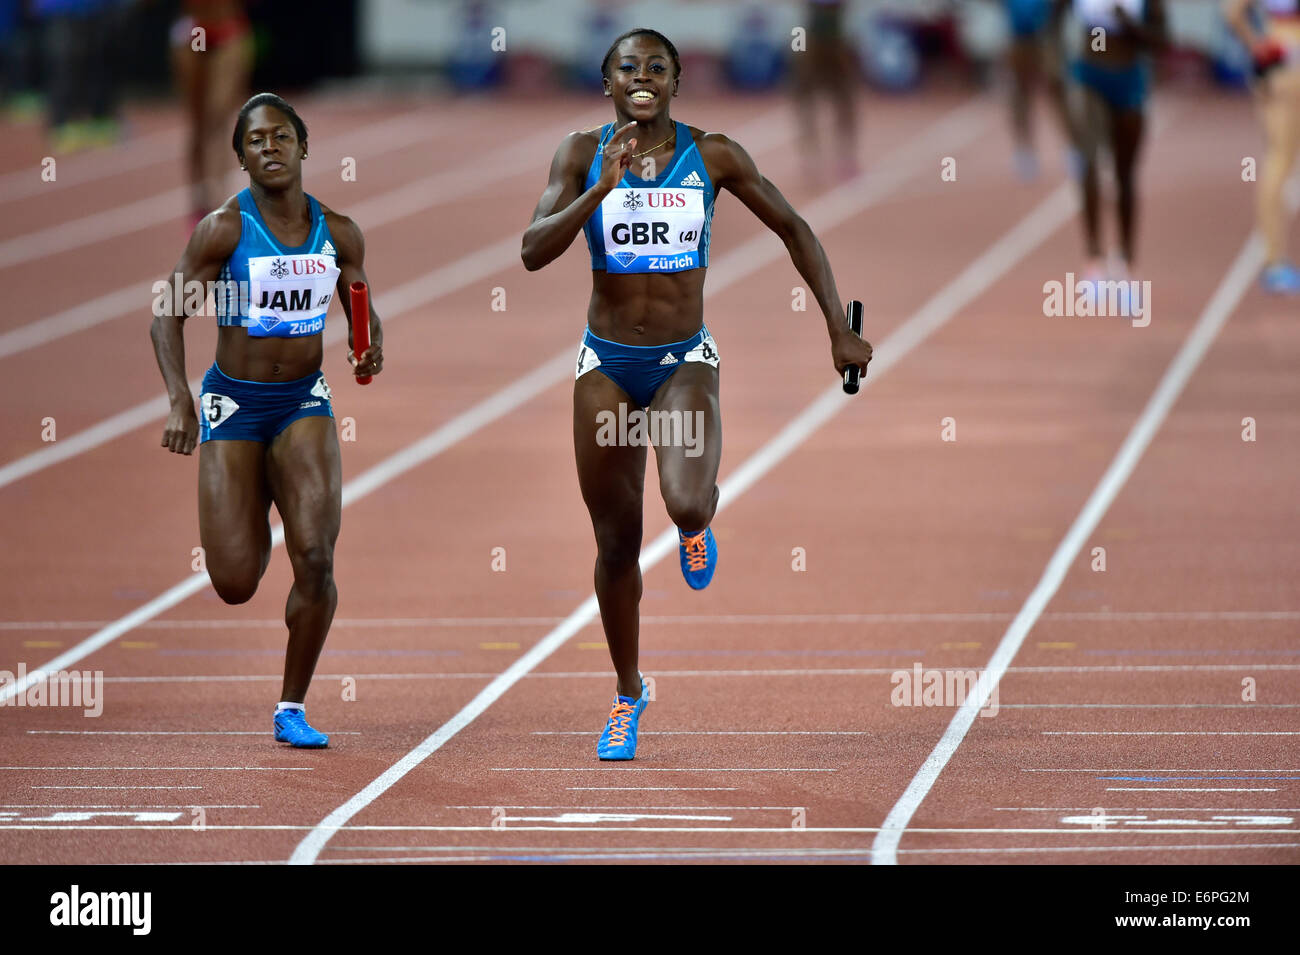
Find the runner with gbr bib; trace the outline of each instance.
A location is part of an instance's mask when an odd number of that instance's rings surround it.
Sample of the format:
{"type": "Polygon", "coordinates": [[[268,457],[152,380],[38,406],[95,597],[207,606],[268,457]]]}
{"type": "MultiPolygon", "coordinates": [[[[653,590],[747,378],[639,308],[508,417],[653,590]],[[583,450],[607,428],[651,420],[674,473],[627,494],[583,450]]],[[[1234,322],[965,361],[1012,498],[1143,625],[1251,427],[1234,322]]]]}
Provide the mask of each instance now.
{"type": "Polygon", "coordinates": [[[689,587],[697,591],[709,585],[719,560],[711,524],[719,502],[717,479],[721,456],[719,396],[720,356],[703,318],[703,293],[716,188],[728,190],[785,242],[792,261],[825,317],[837,374],[852,366],[865,373],[871,346],[849,330],[826,255],[815,235],[740,145],[725,136],[670,119],[669,104],[678,91],[682,66],[675,46],[658,31],[637,28],[615,39],[602,61],[603,91],[614,107],[616,122],[567,136],[555,153],[548,183],[522,241],[521,258],[530,272],[562,256],[582,230],[589,246],[593,279],[585,329],[575,363],[573,434],[579,482],[596,540],[595,588],[606,638],[617,679],[615,701],[596,745],[601,760],[630,760],[636,754],[639,720],[651,697],[638,668],[644,483],[649,444],[654,446],[660,490],[670,519],[678,528],[680,569],[689,587]]]}
{"type": "MultiPolygon", "coordinates": [[[[626,175],[601,203],[584,228],[592,259],[592,267],[616,274],[671,272],[707,267],[710,227],[716,194],[686,123],[675,123],[677,148],[668,170],[662,176],[639,185],[631,183],[626,175]]],[[[601,128],[601,138],[584,186],[590,189],[601,177],[601,154],[616,130],[613,122],[601,128]]]]}

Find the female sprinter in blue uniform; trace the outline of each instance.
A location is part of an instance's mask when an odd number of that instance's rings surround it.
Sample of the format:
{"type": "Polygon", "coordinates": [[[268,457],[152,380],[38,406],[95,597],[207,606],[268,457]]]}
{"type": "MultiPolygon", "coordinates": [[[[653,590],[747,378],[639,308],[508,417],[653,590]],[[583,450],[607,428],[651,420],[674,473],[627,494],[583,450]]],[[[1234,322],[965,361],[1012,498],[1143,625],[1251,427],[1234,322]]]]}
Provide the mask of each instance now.
{"type": "Polygon", "coordinates": [[[1080,111],[1073,121],[1083,164],[1082,187],[1084,220],[1088,259],[1083,280],[1095,282],[1107,277],[1101,242],[1098,161],[1101,144],[1108,140],[1115,167],[1121,270],[1114,278],[1128,280],[1135,257],[1136,191],[1136,162],[1144,134],[1146,105],[1151,85],[1149,55],[1166,45],[1166,20],[1163,0],[1056,0],[1054,23],[1056,27],[1070,2],[1083,29],[1082,54],[1072,63],[1072,74],[1081,91],[1080,111]]]}
{"type": "MultiPolygon", "coordinates": [[[[218,343],[215,362],[202,380],[199,418],[186,379],[182,315],[159,314],[152,324],[152,340],[172,405],[161,443],[171,452],[189,455],[199,440],[199,523],[207,570],[217,594],[229,604],[251,599],[271,556],[269,510],[273,501],[282,517],[294,579],[285,611],[289,634],[281,698],[274,717],[275,739],[299,747],[324,748],[329,740],[305,720],[305,697],[338,600],[333,577],[333,551],[340,524],[342,467],[328,388],[321,371],[324,320],[336,288],[351,327],[349,284],[365,280],[363,234],[351,220],[330,210],[302,191],[301,163],[307,156],[307,128],[291,107],[278,96],[262,92],[239,110],[232,145],[250,180],[248,187],[201,220],[173,272],[174,282],[217,284],[218,343]]],[[[356,376],[378,374],[382,369],[382,330],[373,309],[370,316],[371,347],[352,360],[356,376]]]]}
{"type": "Polygon", "coordinates": [[[865,373],[871,346],[849,330],[826,255],[814,234],[739,145],[719,133],[708,133],[669,118],[669,100],[679,92],[680,60],[672,42],[655,31],[638,28],[616,39],[603,60],[604,95],[612,99],[617,121],[595,130],[570,134],[556,151],[547,185],[521,245],[525,268],[536,271],[561,255],[583,230],[592,256],[593,289],[576,364],[573,425],[579,484],[593,523],[597,547],[595,587],[617,680],[615,703],[597,745],[600,759],[621,760],[634,758],[639,718],[648,701],[638,667],[638,604],[643,586],[638,562],[642,536],[642,499],[647,452],[642,442],[617,443],[599,423],[619,411],[673,413],[703,421],[702,440],[688,449],[661,438],[655,447],[661,493],[679,535],[681,569],[690,587],[700,589],[708,585],[717,563],[716,543],[709,527],[718,503],[717,475],[721,450],[718,347],[703,322],[703,294],[715,189],[728,189],[783,240],[824,314],[836,372],[855,366],[865,373]]]}

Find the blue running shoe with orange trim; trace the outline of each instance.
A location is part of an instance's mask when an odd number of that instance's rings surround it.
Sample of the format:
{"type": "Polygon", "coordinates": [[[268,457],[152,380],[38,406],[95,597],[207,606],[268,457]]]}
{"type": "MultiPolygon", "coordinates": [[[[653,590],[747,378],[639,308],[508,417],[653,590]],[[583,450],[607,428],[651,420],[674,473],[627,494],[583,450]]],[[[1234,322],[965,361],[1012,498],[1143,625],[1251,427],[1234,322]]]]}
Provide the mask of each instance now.
{"type": "Polygon", "coordinates": [[[635,756],[640,718],[648,703],[646,683],[643,678],[640,698],[635,699],[617,694],[605,727],[598,740],[598,757],[602,760],[632,760],[635,756]]]}
{"type": "Polygon", "coordinates": [[[708,586],[714,574],[717,564],[717,544],[710,528],[689,536],[679,529],[679,551],[681,570],[686,581],[691,588],[699,590],[708,586]]]}
{"type": "Polygon", "coordinates": [[[330,737],[312,728],[306,721],[304,711],[300,709],[285,709],[277,712],[274,719],[275,733],[275,741],[286,742],[297,748],[326,748],[330,737]]]}

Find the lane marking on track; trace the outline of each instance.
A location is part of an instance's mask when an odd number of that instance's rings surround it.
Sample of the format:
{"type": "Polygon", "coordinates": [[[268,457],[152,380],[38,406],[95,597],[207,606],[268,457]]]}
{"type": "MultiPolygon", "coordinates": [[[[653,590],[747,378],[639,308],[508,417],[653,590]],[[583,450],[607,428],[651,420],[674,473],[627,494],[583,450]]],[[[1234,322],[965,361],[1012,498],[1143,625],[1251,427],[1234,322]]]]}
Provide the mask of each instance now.
{"type": "Polygon", "coordinates": [[[164,786],[98,786],[86,785],[78,786],[32,785],[30,789],[41,790],[200,790],[205,787],[188,785],[164,786]]]}
{"type": "MultiPolygon", "coordinates": [[[[685,811],[696,810],[768,811],[786,811],[804,807],[783,805],[779,806],[738,806],[716,805],[693,806],[663,805],[600,805],[594,806],[578,805],[449,805],[441,808],[453,810],[490,810],[495,808],[521,810],[605,810],[618,811],[640,809],[669,809],[685,811]]],[[[353,847],[332,847],[336,848],[355,848],[353,847]]]]}
{"type": "Polygon", "coordinates": [[[1300,735],[1300,731],[1042,731],[1041,735],[1121,736],[1293,736],[1300,735]]]}
{"type": "MultiPolygon", "coordinates": [[[[72,730],[25,730],[28,735],[72,735],[95,736],[103,735],[128,736],[140,735],[150,736],[265,736],[265,731],[154,731],[132,730],[104,730],[94,731],[72,730]]],[[[363,735],[358,731],[331,731],[330,735],[363,735]]]]}
{"type": "Polygon", "coordinates": [[[1158,811],[1199,812],[1212,812],[1216,813],[1233,812],[1267,813],[1300,812],[1300,808],[1267,808],[1254,806],[1248,807],[1224,807],[1220,806],[1204,807],[1183,806],[1173,807],[1163,807],[1125,806],[1126,807],[995,807],[995,811],[1052,812],[1090,812],[1095,808],[1099,808],[1103,810],[1149,812],[1158,811]]]}
{"type": "MultiPolygon", "coordinates": [[[[1012,667],[1006,672],[1024,674],[1047,673],[1106,673],[1125,672],[1142,673],[1159,672],[1180,673],[1196,671],[1300,671],[1300,664],[1189,665],[1119,666],[1068,666],[1012,667]]],[[[831,676],[888,676],[900,671],[895,668],[825,668],[720,670],[666,670],[655,668],[654,675],[661,677],[752,677],[831,676]]],[[[104,678],[104,683],[150,683],[263,682],[283,679],[281,674],[250,675],[238,674],[178,675],[158,674],[104,678]]],[[[346,676],[377,680],[470,679],[491,680],[499,674],[492,672],[436,672],[360,673],[354,672],[347,674],[318,674],[316,679],[337,680],[346,676]]],[[[595,671],[549,671],[528,673],[525,679],[565,679],[608,678],[608,673],[595,671]]],[[[933,667],[940,672],[966,672],[960,667],[933,667]]]]}
{"type": "Polygon", "coordinates": [[[173,809],[196,808],[229,809],[261,809],[261,805],[249,804],[169,804],[165,805],[139,804],[42,804],[0,804],[0,809],[20,808],[43,809],[173,809]]]}
{"type": "Polygon", "coordinates": [[[500,772],[717,772],[832,773],[839,770],[832,768],[766,768],[744,767],[708,767],[674,768],[602,766],[590,767],[494,767],[489,771],[500,772]]]}
{"type": "MultiPolygon", "coordinates": [[[[732,736],[803,736],[840,735],[855,736],[878,735],[867,731],[850,731],[826,730],[824,731],[646,731],[639,734],[641,736],[684,736],[707,735],[732,736]]],[[[591,730],[581,730],[577,731],[533,731],[532,735],[563,736],[591,736],[591,730]]]]}
{"type": "MultiPolygon", "coordinates": [[[[949,112],[915,139],[886,156],[877,167],[809,204],[805,218],[824,230],[840,224],[889,195],[936,148],[971,141],[984,128],[988,103],[978,97],[949,112]]],[[[511,411],[549,387],[568,378],[573,360],[568,346],[561,353],[344,485],[344,508],[511,411]]],[[[67,667],[208,586],[207,571],[200,571],[177,584],[158,597],[87,638],[18,681],[8,682],[0,691],[0,704],[22,692],[48,674],[67,667]]],[[[831,388],[730,478],[731,486],[743,489],[790,452],[813,429],[845,405],[843,393],[831,388]]],[[[951,317],[964,300],[949,287],[933,299],[882,344],[875,377],[951,317]],[[883,350],[893,346],[894,355],[883,350]]],[[[705,295],[706,300],[774,260],[785,250],[778,239],[768,243],[760,237],[717,259],[705,295]]],[[[566,630],[571,621],[584,625],[596,615],[595,594],[551,634],[565,633],[565,637],[536,658],[537,663],[573,633],[566,630]]],[[[48,465],[23,464],[46,452],[40,452],[0,469],[0,484],[48,465]]],[[[51,452],[73,445],[90,432],[114,430],[105,422],[46,449],[51,452]]],[[[979,282],[979,276],[970,274],[988,254],[964,271],[955,284],[979,282]]],[[[668,532],[650,546],[658,555],[652,563],[667,553],[668,532]]],[[[272,528],[271,548],[283,543],[283,524],[272,528]]],[[[129,416],[156,403],[165,414],[166,396],[124,413],[129,416]]],[[[510,256],[518,256],[518,234],[497,245],[510,244],[510,256]]],[[[456,280],[463,280],[466,265],[454,266],[456,280]]],[[[340,339],[346,332],[341,325],[334,325],[340,339]]],[[[1058,202],[1064,198],[1064,188],[1053,195],[1058,202]]],[[[446,267],[431,274],[453,275],[446,267]]],[[[113,435],[104,432],[97,440],[106,440],[113,435]]],[[[1032,213],[1018,228],[1035,219],[1032,213]]],[[[531,652],[516,664],[533,659],[531,652]]]]}
{"type": "MultiPolygon", "coordinates": [[[[642,624],[668,625],[731,624],[737,625],[806,623],[811,624],[915,623],[919,624],[1010,621],[1016,616],[1012,613],[965,613],[788,614],[648,615],[642,618],[642,624]]],[[[1300,611],[1272,611],[1048,612],[1040,617],[1044,620],[1117,621],[1179,621],[1202,620],[1281,621],[1300,620],[1300,611]]],[[[331,628],[400,629],[423,629],[433,627],[528,627],[557,624],[565,618],[557,616],[511,617],[337,618],[331,628]]],[[[154,621],[142,624],[142,628],[173,629],[277,629],[283,627],[283,619],[274,618],[222,621],[209,618],[154,621]]],[[[112,622],[103,620],[0,621],[0,630],[25,630],[94,629],[112,622]]],[[[939,645],[946,649],[975,649],[981,644],[973,642],[951,642],[939,645]]]]}
{"type": "Polygon", "coordinates": [[[1131,768],[1111,769],[1046,768],[1022,768],[1021,772],[1120,773],[1285,773],[1300,772],[1300,769],[1201,769],[1135,769],[1131,768]]]}
{"type": "MultiPolygon", "coordinates": [[[[507,827],[510,832],[684,832],[830,834],[874,834],[882,831],[876,827],[854,827],[728,826],[724,827],[626,826],[523,825],[507,827]]],[[[1166,828],[1096,829],[1084,828],[1014,827],[948,828],[919,828],[910,831],[929,834],[1052,834],[1091,838],[1095,835],[1164,834],[1170,835],[1211,834],[1222,836],[1232,833],[1291,834],[1300,830],[1284,828],[1238,828],[1226,831],[1220,828],[1170,830],[1166,828]]],[[[114,831],[118,830],[192,832],[201,837],[202,832],[190,828],[188,824],[74,824],[52,823],[47,825],[24,824],[0,824],[0,830],[29,830],[114,831]]],[[[501,826],[407,825],[340,826],[338,832],[501,832],[501,826]]],[[[208,824],[203,831],[311,831],[311,825],[276,824],[254,825],[226,824],[222,825],[208,824]]]]}
{"type": "MultiPolygon", "coordinates": [[[[1169,366],[1113,459],[1049,561],[1039,581],[1004,634],[988,664],[976,692],[966,697],[942,736],[886,817],[881,832],[873,842],[873,864],[896,864],[896,849],[912,818],[965,737],[1043,611],[1061,585],[1085,543],[1117,497],[1212,344],[1263,265],[1265,257],[1263,240],[1253,232],[1240,250],[1169,366]]],[[[1294,209],[1298,182],[1291,180],[1288,198],[1289,209],[1294,209]]]]}
{"type": "Polygon", "coordinates": [[[1278,788],[1231,788],[1213,787],[1199,788],[1177,787],[1107,787],[1105,791],[1126,792],[1278,792],[1278,788]]]}
{"type": "Polygon", "coordinates": [[[1281,842],[1277,843],[1153,845],[1136,846],[1066,847],[1004,847],[905,849],[896,850],[902,854],[924,855],[928,854],[1033,853],[1074,852],[1143,852],[1178,851],[1216,851],[1246,849],[1300,848],[1300,842],[1281,842]]]}
{"type": "Polygon", "coordinates": [[[314,771],[316,767],[241,766],[101,766],[0,766],[0,770],[7,771],[183,771],[314,771]]]}
{"type": "Polygon", "coordinates": [[[739,787],[686,787],[662,786],[660,787],[565,787],[569,791],[632,791],[636,792],[657,791],[675,791],[682,792],[689,791],[693,792],[704,791],[732,792],[738,791],[739,787]]]}
{"type": "Polygon", "coordinates": [[[1202,708],[1237,709],[1300,708],[1300,703],[1120,703],[1027,703],[1013,704],[1003,703],[1000,708],[1039,709],[1198,709],[1202,708]]]}

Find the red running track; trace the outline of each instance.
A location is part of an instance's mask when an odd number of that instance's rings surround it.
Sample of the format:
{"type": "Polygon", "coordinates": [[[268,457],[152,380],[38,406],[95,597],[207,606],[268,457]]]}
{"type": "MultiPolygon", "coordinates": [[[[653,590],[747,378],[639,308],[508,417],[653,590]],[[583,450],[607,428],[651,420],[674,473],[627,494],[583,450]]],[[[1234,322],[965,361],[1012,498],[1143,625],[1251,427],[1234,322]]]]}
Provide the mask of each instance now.
{"type": "MultiPolygon", "coordinates": [[[[365,228],[375,303],[386,317],[387,371],[368,389],[353,388],[338,338],[326,351],[339,419],[353,418],[356,440],[344,445],[345,481],[370,472],[376,486],[346,507],[337,557],[339,613],[309,699],[313,722],[334,735],[327,752],[292,751],[269,737],[283,653],[288,564],[279,550],[253,602],[227,608],[204,586],[68,666],[104,673],[103,715],[65,707],[0,708],[0,852],[11,862],[871,861],[880,830],[953,720],[954,706],[894,706],[895,672],[983,669],[1229,269],[1251,228],[1251,194],[1236,173],[1260,138],[1244,100],[1164,92],[1143,167],[1143,277],[1153,282],[1152,324],[1138,329],[1116,319],[1043,317],[1043,285],[1080,265],[1079,232],[1059,162],[1033,187],[1015,182],[999,104],[947,96],[865,101],[864,176],[836,193],[802,182],[785,103],[682,97],[681,117],[737,137],[816,228],[846,297],[863,297],[877,359],[858,399],[813,404],[836,385],[817,319],[789,307],[800,277],[734,198],[719,200],[706,313],[725,357],[723,481],[766,467],[717,517],[721,569],[707,592],[688,591],[670,553],[645,571],[643,668],[656,684],[634,764],[599,764],[593,751],[613,682],[597,622],[556,630],[589,597],[594,549],[571,462],[568,367],[586,304],[587,263],[580,246],[542,273],[523,273],[517,245],[561,133],[605,118],[588,98],[537,104],[317,101],[302,105],[314,141],[307,188],[365,228]],[[498,678],[548,636],[555,649],[505,686],[498,678]],[[442,726],[437,749],[413,767],[402,760],[442,726]],[[356,182],[333,179],[344,156],[358,159],[356,182]],[[487,691],[475,719],[447,724],[487,691]],[[424,453],[402,471],[391,462],[410,448],[424,453]],[[955,183],[938,175],[946,156],[958,160],[955,183]],[[771,443],[792,422],[793,447],[771,443]]],[[[976,718],[901,832],[893,859],[905,863],[1293,863],[1300,859],[1296,745],[1300,432],[1295,311],[1249,288],[1009,664],[992,718],[976,718]]],[[[66,160],[52,189],[35,191],[40,143],[18,130],[2,144],[0,263],[12,307],[0,320],[5,415],[0,421],[0,499],[7,514],[0,668],[45,664],[188,579],[197,539],[194,459],[171,458],[158,448],[161,391],[145,334],[152,281],[168,273],[185,237],[180,214],[177,115],[141,114],[137,146],[66,160]],[[57,441],[41,441],[45,417],[56,420],[57,441]]],[[[206,367],[215,336],[195,321],[187,344],[191,375],[206,367]]],[[[648,494],[646,547],[668,522],[654,493],[648,494]]]]}

